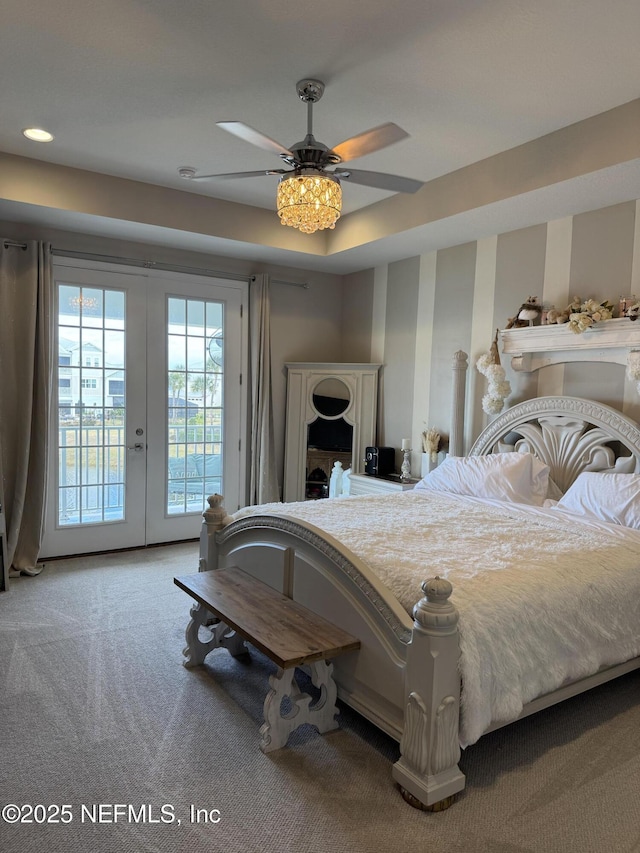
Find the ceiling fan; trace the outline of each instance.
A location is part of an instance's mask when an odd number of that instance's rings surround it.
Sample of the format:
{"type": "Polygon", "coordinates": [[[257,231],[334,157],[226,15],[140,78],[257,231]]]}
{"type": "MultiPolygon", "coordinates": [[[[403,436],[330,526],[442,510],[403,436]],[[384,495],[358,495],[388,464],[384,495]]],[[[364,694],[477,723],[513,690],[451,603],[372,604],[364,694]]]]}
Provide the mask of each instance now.
{"type": "Polygon", "coordinates": [[[356,135],[331,148],[315,139],[312,132],[313,106],[322,97],[325,87],[323,82],[315,79],[305,79],[297,82],[297,92],[300,99],[307,104],[307,134],[303,140],[287,147],[242,122],[236,121],[223,121],[216,124],[224,130],[268,152],[277,154],[290,168],[205,175],[198,175],[195,168],[186,166],[178,169],[180,176],[187,180],[235,179],[268,175],[280,175],[277,203],[281,221],[308,233],[325,227],[333,228],[341,212],[341,197],[340,180],[349,180],[353,183],[393,192],[414,193],[423,186],[424,182],[401,176],[341,167],[341,164],[379,150],[408,137],[408,133],[394,123],[386,123],[356,135]]]}

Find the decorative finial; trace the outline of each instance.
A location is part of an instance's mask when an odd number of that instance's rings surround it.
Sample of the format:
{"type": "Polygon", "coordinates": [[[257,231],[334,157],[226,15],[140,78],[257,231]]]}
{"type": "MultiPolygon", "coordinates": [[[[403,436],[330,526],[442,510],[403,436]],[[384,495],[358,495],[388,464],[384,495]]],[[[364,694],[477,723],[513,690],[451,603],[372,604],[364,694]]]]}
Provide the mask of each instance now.
{"type": "Polygon", "coordinates": [[[203,512],[203,517],[206,523],[217,526],[221,528],[234,521],[227,513],[222,503],[224,499],[222,495],[216,493],[207,497],[209,508],[203,512]]]}

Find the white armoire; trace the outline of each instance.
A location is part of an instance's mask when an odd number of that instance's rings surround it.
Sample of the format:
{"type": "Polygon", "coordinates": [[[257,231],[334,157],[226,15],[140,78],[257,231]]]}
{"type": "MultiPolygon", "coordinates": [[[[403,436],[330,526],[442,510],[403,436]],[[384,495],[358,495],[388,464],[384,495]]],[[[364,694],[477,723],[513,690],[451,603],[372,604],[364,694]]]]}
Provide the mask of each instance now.
{"type": "Polygon", "coordinates": [[[328,496],[330,470],[336,461],[340,461],[344,470],[350,468],[355,472],[363,471],[365,447],[375,445],[379,364],[329,363],[287,363],[287,391],[284,482],[283,499],[287,502],[328,496]]]}

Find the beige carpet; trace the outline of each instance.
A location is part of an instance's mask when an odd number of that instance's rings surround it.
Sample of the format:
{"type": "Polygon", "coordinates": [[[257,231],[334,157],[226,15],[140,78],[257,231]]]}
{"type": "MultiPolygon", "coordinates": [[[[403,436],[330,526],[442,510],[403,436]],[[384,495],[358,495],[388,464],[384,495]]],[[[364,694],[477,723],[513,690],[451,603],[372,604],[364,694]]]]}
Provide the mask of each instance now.
{"type": "MultiPolygon", "coordinates": [[[[213,652],[204,668],[185,670],[181,655],[190,599],[171,582],[174,575],[197,571],[197,545],[183,545],[49,563],[39,577],[12,580],[10,592],[0,595],[0,805],[41,804],[65,823],[0,824],[1,853],[112,853],[116,851],[184,853],[242,853],[288,851],[299,853],[400,851],[520,853],[538,851],[565,853],[640,852],[640,675],[631,675],[485,737],[462,755],[468,786],[451,810],[433,815],[414,810],[401,799],[391,779],[391,764],[397,757],[397,745],[347,708],[342,709],[340,730],[323,737],[307,728],[296,733],[286,748],[266,757],[258,748],[258,732],[270,663],[256,653],[250,663],[233,660],[225,651],[213,652]],[[191,806],[209,813],[218,823],[191,823],[191,806]],[[71,807],[56,815],[54,805],[71,807]]],[[[37,821],[48,815],[41,808],[32,814],[37,821]]]]}

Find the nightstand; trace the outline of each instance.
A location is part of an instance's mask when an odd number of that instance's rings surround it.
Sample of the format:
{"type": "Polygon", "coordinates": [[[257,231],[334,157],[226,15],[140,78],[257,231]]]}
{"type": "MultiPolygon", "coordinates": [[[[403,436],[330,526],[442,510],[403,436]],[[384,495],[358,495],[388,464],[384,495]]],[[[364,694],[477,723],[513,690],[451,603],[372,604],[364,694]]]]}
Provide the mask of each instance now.
{"type": "Polygon", "coordinates": [[[420,480],[413,478],[406,482],[400,480],[399,475],[392,477],[376,477],[364,474],[349,474],[350,484],[350,495],[355,496],[392,493],[400,492],[413,489],[416,484],[420,480]]]}

